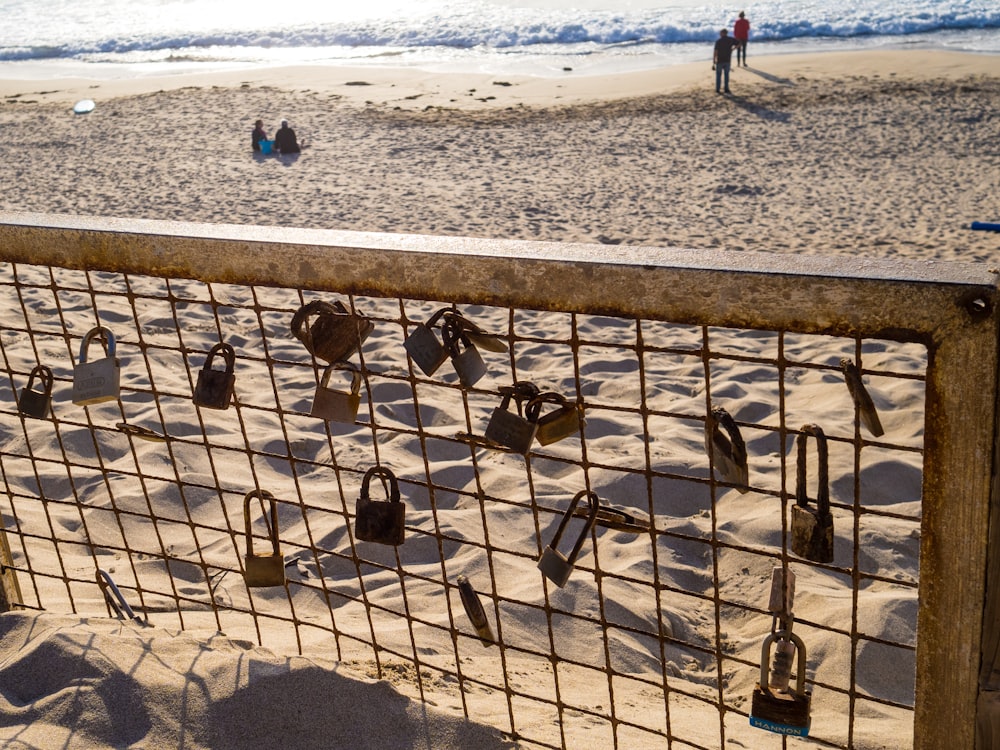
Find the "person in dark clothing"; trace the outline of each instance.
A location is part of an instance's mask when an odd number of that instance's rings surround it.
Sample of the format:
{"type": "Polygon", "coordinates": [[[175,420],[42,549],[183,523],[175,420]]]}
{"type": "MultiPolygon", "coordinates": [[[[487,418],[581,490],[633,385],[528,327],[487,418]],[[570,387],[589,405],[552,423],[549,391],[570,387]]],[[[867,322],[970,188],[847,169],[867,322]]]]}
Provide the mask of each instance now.
{"type": "Polygon", "coordinates": [[[267,135],[264,129],[262,120],[257,119],[254,129],[252,132],[252,149],[255,151],[261,151],[260,141],[267,141],[267,135]]]}
{"type": "Polygon", "coordinates": [[[282,120],[280,128],[275,135],[274,144],[277,151],[282,154],[299,153],[300,149],[296,137],[294,130],[289,127],[287,120],[282,120]]]}
{"type": "Polygon", "coordinates": [[[723,93],[720,87],[724,79],[724,93],[729,94],[729,80],[732,52],[733,48],[739,45],[738,41],[729,37],[727,29],[721,29],[719,38],[715,43],[713,57],[713,70],[715,70],[715,87],[717,93],[723,93]]]}

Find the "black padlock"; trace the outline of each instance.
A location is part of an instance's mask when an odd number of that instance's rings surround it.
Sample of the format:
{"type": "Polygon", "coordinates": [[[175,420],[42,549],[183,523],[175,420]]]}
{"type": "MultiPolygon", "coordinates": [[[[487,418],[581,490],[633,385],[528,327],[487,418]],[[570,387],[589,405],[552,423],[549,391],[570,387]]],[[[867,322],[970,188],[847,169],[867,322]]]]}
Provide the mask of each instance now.
{"type": "Polygon", "coordinates": [[[499,391],[502,397],[500,406],[495,408],[484,434],[486,439],[522,454],[527,454],[535,437],[537,424],[521,415],[523,401],[531,401],[538,393],[538,388],[525,380],[512,386],[501,387],[499,391]],[[510,400],[516,401],[517,412],[510,411],[510,400]]]}
{"type": "Polygon", "coordinates": [[[814,562],[831,563],[834,558],[834,523],[830,508],[827,440],[821,428],[813,423],[802,427],[797,437],[796,502],[791,511],[792,550],[794,554],[814,562]],[[817,442],[818,464],[818,474],[815,510],[809,507],[809,500],[807,492],[807,445],[809,436],[813,436],[817,442]]]}
{"type": "Polygon", "coordinates": [[[735,485],[739,492],[744,494],[749,491],[749,487],[747,450],[736,422],[726,410],[717,406],[710,411],[705,424],[705,442],[706,450],[715,468],[726,482],[735,485]]]}
{"type": "Polygon", "coordinates": [[[546,392],[539,394],[531,400],[526,409],[526,416],[529,421],[537,423],[535,437],[540,444],[545,446],[575,435],[587,424],[582,414],[582,405],[576,402],[570,403],[563,395],[553,392],[546,392]],[[553,404],[557,407],[546,414],[542,414],[542,407],[546,404],[553,404]]]}
{"type": "Polygon", "coordinates": [[[51,394],[54,378],[51,369],[46,366],[39,364],[34,367],[30,373],[28,381],[21,393],[18,400],[18,409],[21,414],[34,418],[45,419],[49,417],[51,412],[51,394]],[[34,381],[37,376],[43,389],[39,392],[33,389],[34,381]]]}
{"type": "Polygon", "coordinates": [[[200,407],[222,410],[228,409],[233,399],[235,384],[235,352],[232,346],[226,343],[220,342],[211,349],[198,376],[193,396],[193,402],[200,407]],[[225,362],[225,370],[220,370],[211,369],[216,355],[221,355],[225,362]]]}
{"type": "Polygon", "coordinates": [[[410,357],[427,376],[432,376],[449,357],[449,351],[438,339],[432,329],[451,308],[442,308],[433,314],[426,324],[418,324],[413,331],[404,341],[404,347],[410,357]]]}
{"type": "Polygon", "coordinates": [[[577,493],[563,517],[551,542],[545,547],[537,565],[538,569],[558,587],[563,587],[568,581],[584,543],[597,521],[600,509],[600,502],[596,493],[587,490],[577,493]],[[570,519],[574,517],[577,506],[585,496],[590,506],[590,511],[569,556],[565,556],[557,550],[558,545],[570,519]]]}
{"type": "Polygon", "coordinates": [[[395,546],[403,544],[405,540],[405,506],[401,500],[396,477],[389,469],[379,466],[375,466],[368,470],[364,476],[360,496],[356,504],[355,536],[361,540],[395,546]],[[370,499],[369,490],[370,480],[376,475],[388,484],[386,501],[375,501],[370,499]]]}
{"type": "Polygon", "coordinates": [[[786,736],[808,737],[810,727],[811,693],[806,689],[805,680],[806,653],[804,644],[798,636],[788,631],[783,630],[772,633],[765,639],[762,649],[759,680],[753,693],[749,720],[751,726],[786,736]],[[794,659],[797,664],[795,689],[790,687],[791,666],[794,659]],[[769,676],[768,667],[772,643],[775,647],[774,665],[769,676]]]}
{"type": "Polygon", "coordinates": [[[843,358],[840,362],[850,394],[860,417],[861,422],[875,438],[883,435],[884,431],[872,398],[865,387],[858,368],[851,359],[843,358]]]}
{"type": "Polygon", "coordinates": [[[277,509],[276,498],[267,490],[254,490],[245,494],[244,505],[244,513],[247,553],[244,558],[245,568],[245,579],[247,587],[264,587],[285,585],[284,559],[280,551],[277,509]],[[265,514],[264,519],[268,528],[268,536],[271,543],[271,553],[260,555],[254,554],[249,503],[255,498],[269,502],[269,513],[265,514]]]}
{"type": "Polygon", "coordinates": [[[315,300],[301,307],[294,315],[290,325],[292,334],[306,346],[307,350],[317,358],[330,363],[345,360],[358,350],[374,328],[374,323],[361,314],[350,312],[343,303],[338,300],[332,303],[320,300],[315,300]]]}

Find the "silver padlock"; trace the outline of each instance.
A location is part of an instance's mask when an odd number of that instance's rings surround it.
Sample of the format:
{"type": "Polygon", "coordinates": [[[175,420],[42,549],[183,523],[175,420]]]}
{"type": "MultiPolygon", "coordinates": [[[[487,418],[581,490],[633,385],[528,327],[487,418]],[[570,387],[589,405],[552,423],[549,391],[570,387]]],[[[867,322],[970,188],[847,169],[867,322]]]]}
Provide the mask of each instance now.
{"type": "Polygon", "coordinates": [[[860,372],[852,360],[844,357],[840,362],[850,394],[860,417],[861,422],[874,437],[881,437],[884,433],[875,405],[863,382],[860,372]]]}
{"type": "Polygon", "coordinates": [[[285,572],[284,561],[279,545],[279,534],[276,498],[267,490],[254,490],[245,494],[244,505],[244,513],[247,553],[244,558],[245,568],[245,579],[247,587],[264,587],[285,585],[285,572]],[[259,555],[254,553],[250,514],[250,501],[255,498],[259,499],[262,503],[266,500],[269,504],[269,511],[264,514],[264,520],[268,528],[268,537],[271,544],[271,553],[259,555]]]}
{"type": "Polygon", "coordinates": [[[524,381],[513,386],[506,386],[499,389],[502,399],[500,406],[495,408],[484,434],[485,439],[508,448],[518,453],[527,454],[535,437],[537,424],[521,416],[522,402],[529,401],[538,393],[538,389],[531,383],[524,381]],[[516,402],[517,412],[510,411],[510,403],[512,399],[516,402]]]}
{"type": "Polygon", "coordinates": [[[562,394],[551,392],[538,394],[526,407],[526,416],[529,421],[537,423],[536,440],[543,446],[551,444],[568,437],[577,435],[586,422],[582,413],[582,405],[576,402],[570,403],[562,394]],[[541,414],[543,404],[555,404],[556,408],[547,414],[541,414]]]}
{"type": "Polygon", "coordinates": [[[543,551],[537,565],[539,570],[558,587],[563,587],[567,582],[586,539],[595,525],[600,510],[599,499],[596,493],[584,490],[576,495],[564,515],[551,542],[543,551]],[[590,511],[569,556],[564,556],[557,548],[562,536],[580,501],[585,496],[590,506],[590,511]]]}
{"type": "Polygon", "coordinates": [[[404,347],[410,357],[417,365],[425,375],[432,376],[449,357],[449,351],[438,339],[432,329],[450,309],[442,308],[433,314],[426,324],[418,324],[404,342],[404,347]]]}
{"type": "Polygon", "coordinates": [[[749,489],[747,450],[736,422],[726,410],[717,406],[710,411],[705,424],[705,447],[714,467],[726,482],[735,485],[739,492],[745,494],[749,489]]]}
{"type": "Polygon", "coordinates": [[[231,345],[220,342],[211,349],[198,376],[192,402],[201,407],[222,410],[228,409],[232,401],[235,384],[235,351],[231,345]],[[225,370],[220,370],[211,369],[216,354],[221,354],[225,362],[225,370]]]}
{"type": "Polygon", "coordinates": [[[315,394],[311,409],[310,415],[328,421],[353,424],[357,418],[361,400],[360,391],[362,379],[360,371],[350,362],[336,362],[325,368],[321,381],[315,394]],[[352,377],[350,391],[342,391],[330,388],[330,379],[334,371],[343,371],[350,372],[352,377]]]}
{"type": "Polygon", "coordinates": [[[797,437],[796,502],[791,511],[792,550],[794,554],[814,562],[831,563],[834,558],[834,525],[829,496],[828,447],[825,435],[820,427],[814,424],[807,424],[802,427],[797,437]],[[817,442],[818,470],[816,509],[810,508],[807,490],[807,445],[809,436],[813,436],[817,442]]]}
{"type": "Polygon", "coordinates": [[[99,326],[90,330],[83,339],[81,343],[79,363],[75,365],[71,398],[73,403],[79,405],[87,405],[100,403],[118,399],[120,384],[120,362],[115,356],[116,346],[114,334],[106,327],[99,326]],[[87,361],[89,344],[96,338],[100,340],[105,349],[106,357],[101,360],[87,361]]]}
{"type": "Polygon", "coordinates": [[[29,379],[18,400],[18,409],[21,414],[34,418],[45,419],[49,417],[51,412],[51,394],[54,378],[51,369],[41,364],[35,366],[29,375],[29,379]],[[37,376],[41,385],[41,392],[33,389],[34,381],[37,376]]]}

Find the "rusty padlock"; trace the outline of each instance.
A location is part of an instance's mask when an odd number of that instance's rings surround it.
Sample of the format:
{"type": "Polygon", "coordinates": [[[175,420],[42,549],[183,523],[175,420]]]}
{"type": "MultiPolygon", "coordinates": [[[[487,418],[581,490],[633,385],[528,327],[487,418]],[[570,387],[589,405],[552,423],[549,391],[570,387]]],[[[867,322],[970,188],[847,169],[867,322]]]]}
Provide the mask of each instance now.
{"type": "Polygon", "coordinates": [[[301,307],[294,315],[291,322],[291,333],[303,343],[309,352],[319,359],[331,363],[344,360],[359,349],[374,328],[374,323],[361,314],[350,312],[343,303],[338,300],[332,303],[320,300],[315,300],[301,307]]]}
{"type": "Polygon", "coordinates": [[[873,401],[864,384],[859,370],[852,360],[844,357],[840,362],[850,394],[860,417],[861,422],[875,438],[885,434],[873,401]]]}
{"type": "Polygon", "coordinates": [[[807,690],[805,681],[806,651],[802,640],[789,630],[779,630],[766,637],[763,643],[759,679],[752,695],[751,709],[749,719],[751,726],[786,736],[807,736],[810,728],[811,693],[807,690]],[[796,684],[794,690],[790,685],[792,661],[796,662],[796,684]],[[769,675],[768,671],[772,643],[775,648],[774,663],[769,675]]]}
{"type": "Polygon", "coordinates": [[[245,494],[244,505],[244,513],[247,553],[244,558],[246,585],[250,587],[263,587],[284,585],[285,581],[284,559],[280,551],[277,509],[277,502],[273,495],[265,490],[254,490],[245,494]],[[268,528],[268,535],[271,546],[271,553],[260,555],[254,554],[250,514],[250,501],[255,498],[259,499],[262,505],[265,500],[269,502],[269,510],[264,515],[264,520],[268,528]]]}
{"type": "Polygon", "coordinates": [[[705,425],[705,447],[714,467],[726,482],[735,485],[739,492],[744,494],[749,491],[749,487],[747,450],[735,420],[724,408],[717,407],[710,410],[705,425]]]}
{"type": "Polygon", "coordinates": [[[355,537],[361,540],[395,546],[403,544],[405,540],[405,506],[401,500],[396,476],[388,469],[378,465],[368,470],[364,476],[360,496],[356,504],[355,537]],[[370,500],[369,486],[373,476],[379,476],[384,483],[388,483],[387,492],[387,500],[383,501],[370,500]]]}
{"type": "Polygon", "coordinates": [[[212,347],[198,375],[193,395],[194,404],[201,407],[222,410],[228,409],[233,399],[235,383],[235,352],[232,346],[226,343],[220,342],[212,347]],[[225,370],[220,370],[211,369],[216,355],[221,355],[225,362],[225,370]]]}
{"type": "Polygon", "coordinates": [[[442,308],[433,314],[426,324],[418,324],[413,331],[404,341],[404,347],[410,357],[417,365],[425,375],[432,376],[449,357],[449,350],[438,339],[432,329],[445,314],[449,312],[451,308],[442,308]]]}
{"type": "Polygon", "coordinates": [[[545,547],[537,565],[538,569],[558,587],[563,587],[568,581],[584,543],[596,523],[600,509],[599,499],[595,492],[583,490],[576,495],[564,515],[551,542],[545,547]],[[585,496],[590,506],[590,511],[569,555],[565,556],[557,549],[569,521],[574,516],[577,505],[585,496]]]}
{"type": "Polygon", "coordinates": [[[317,388],[309,415],[329,421],[353,424],[357,418],[361,398],[360,391],[362,379],[360,371],[351,362],[336,362],[325,368],[320,384],[317,388]],[[352,380],[349,391],[340,391],[330,387],[331,375],[336,371],[345,371],[351,373],[352,380]]]}
{"type": "Polygon", "coordinates": [[[465,387],[470,387],[474,385],[487,373],[487,367],[477,348],[463,332],[461,325],[451,316],[443,326],[442,334],[444,343],[460,382],[465,387]]]}
{"type": "Polygon", "coordinates": [[[483,645],[487,646],[495,644],[495,639],[484,609],[477,594],[466,575],[458,575],[457,584],[464,609],[483,645]]]}
{"type": "Polygon", "coordinates": [[[528,454],[538,425],[521,415],[523,402],[530,402],[538,393],[538,388],[526,380],[511,386],[500,387],[499,392],[502,397],[500,406],[495,408],[484,434],[486,439],[522,454],[528,454]],[[516,403],[517,412],[510,411],[510,404],[513,399],[516,403]]]}
{"type": "Polygon", "coordinates": [[[545,392],[538,395],[531,400],[526,409],[526,416],[528,420],[537,424],[537,429],[535,436],[540,445],[545,446],[575,435],[587,424],[582,412],[582,405],[576,402],[570,403],[563,395],[553,392],[545,392]],[[547,414],[540,413],[544,404],[555,404],[556,408],[547,414]]]}
{"type": "Polygon", "coordinates": [[[18,411],[25,416],[43,419],[49,418],[51,412],[51,395],[54,379],[51,369],[46,366],[39,364],[34,367],[29,375],[28,382],[18,398],[18,411]],[[33,389],[34,381],[37,376],[41,385],[41,392],[33,389]]]}
{"type": "Polygon", "coordinates": [[[100,403],[118,399],[120,384],[120,361],[115,357],[116,345],[114,334],[106,327],[99,326],[91,329],[82,339],[78,364],[74,366],[74,372],[71,398],[73,403],[79,405],[87,405],[100,403]],[[89,345],[95,338],[100,340],[105,349],[106,356],[98,360],[87,361],[89,345]]]}
{"type": "Polygon", "coordinates": [[[834,560],[834,523],[830,508],[827,440],[821,428],[813,423],[802,427],[797,437],[796,502],[791,511],[792,550],[794,554],[814,562],[829,563],[834,560]],[[817,442],[818,474],[815,510],[809,507],[809,500],[807,492],[807,446],[809,436],[813,436],[817,442]]]}

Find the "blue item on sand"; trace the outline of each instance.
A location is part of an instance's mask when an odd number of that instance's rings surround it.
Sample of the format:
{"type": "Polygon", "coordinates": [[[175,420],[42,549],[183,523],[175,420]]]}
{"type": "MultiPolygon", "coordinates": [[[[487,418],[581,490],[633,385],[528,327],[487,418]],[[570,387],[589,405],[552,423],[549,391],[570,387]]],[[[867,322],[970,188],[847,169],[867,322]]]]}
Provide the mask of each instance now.
{"type": "Polygon", "coordinates": [[[973,222],[971,225],[971,229],[976,230],[995,231],[1000,232],[1000,223],[973,222]]]}
{"type": "Polygon", "coordinates": [[[261,150],[262,154],[270,154],[272,150],[273,144],[273,140],[260,140],[259,143],[261,150]]]}

